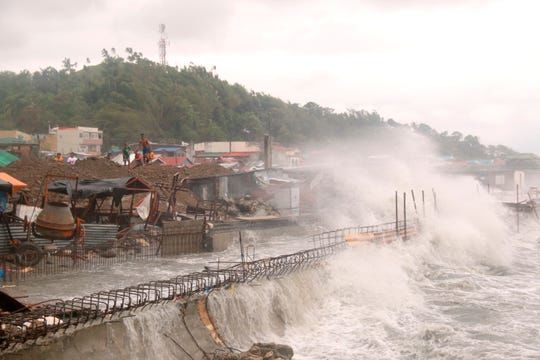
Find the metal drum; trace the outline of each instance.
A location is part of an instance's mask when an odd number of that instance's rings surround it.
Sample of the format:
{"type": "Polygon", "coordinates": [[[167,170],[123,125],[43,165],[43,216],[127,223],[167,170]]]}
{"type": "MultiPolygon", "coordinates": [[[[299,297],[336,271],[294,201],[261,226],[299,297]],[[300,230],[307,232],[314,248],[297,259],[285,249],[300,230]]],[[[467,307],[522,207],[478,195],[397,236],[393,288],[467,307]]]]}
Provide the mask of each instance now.
{"type": "Polygon", "coordinates": [[[74,237],[76,226],[75,221],[68,204],[57,202],[53,202],[49,203],[46,203],[44,208],[35,220],[35,230],[38,236],[48,239],[55,240],[66,240],[74,237]]]}

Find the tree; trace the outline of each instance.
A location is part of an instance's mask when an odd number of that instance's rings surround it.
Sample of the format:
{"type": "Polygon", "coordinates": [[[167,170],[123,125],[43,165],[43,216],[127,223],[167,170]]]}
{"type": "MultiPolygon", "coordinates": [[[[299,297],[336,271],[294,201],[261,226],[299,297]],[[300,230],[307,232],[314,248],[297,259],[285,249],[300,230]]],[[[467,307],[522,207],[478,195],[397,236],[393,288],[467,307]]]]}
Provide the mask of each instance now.
{"type": "Polygon", "coordinates": [[[376,133],[384,133],[394,127],[407,127],[428,137],[438,144],[442,154],[449,154],[464,158],[497,156],[512,149],[483,146],[477,137],[470,135],[465,137],[457,131],[439,133],[425,123],[404,125],[392,119],[386,120],[376,111],[350,109],[342,113],[310,101],[302,106],[284,101],[264,93],[249,90],[238,84],[232,84],[220,79],[213,68],[209,70],[202,66],[191,64],[181,69],[161,66],[144,57],[142,53],[127,46],[125,60],[119,56],[115,48],[101,50],[102,62],[94,66],[86,66],[91,63],[88,57],[82,70],[77,72],[77,64],[64,57],[60,71],[50,66],[32,73],[25,71],[18,73],[0,72],[0,124],[4,127],[15,127],[28,132],[45,131],[47,122],[55,124],[99,126],[105,133],[105,147],[133,140],[134,133],[145,132],[154,139],[181,139],[186,141],[239,140],[260,140],[265,132],[270,132],[279,143],[299,145],[311,141],[324,142],[347,137],[361,138],[376,133]]]}
{"type": "Polygon", "coordinates": [[[70,59],[68,58],[64,58],[63,62],[62,60],[63,66],[63,72],[66,73],[71,74],[76,71],[77,63],[72,63],[70,59]]]}

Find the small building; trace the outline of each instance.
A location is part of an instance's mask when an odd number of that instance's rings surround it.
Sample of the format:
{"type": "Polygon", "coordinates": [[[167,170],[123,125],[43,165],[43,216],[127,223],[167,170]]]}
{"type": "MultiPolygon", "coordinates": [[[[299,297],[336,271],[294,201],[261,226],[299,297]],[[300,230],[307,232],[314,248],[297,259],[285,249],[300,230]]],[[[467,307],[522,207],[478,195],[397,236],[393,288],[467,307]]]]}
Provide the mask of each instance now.
{"type": "Polygon", "coordinates": [[[5,137],[7,138],[0,138],[0,150],[7,151],[19,157],[27,157],[31,155],[38,156],[39,152],[39,144],[31,141],[31,136],[29,142],[21,138],[5,137]]]}
{"type": "Polygon", "coordinates": [[[221,142],[208,142],[198,143],[194,144],[194,151],[197,153],[223,153],[240,152],[261,153],[261,147],[258,142],[236,141],[223,141],[221,142]]]}
{"type": "Polygon", "coordinates": [[[10,138],[14,139],[21,140],[28,143],[34,143],[32,135],[26,133],[18,130],[0,130],[0,138],[10,138]]]}
{"type": "Polygon", "coordinates": [[[97,128],[77,126],[78,127],[57,127],[51,128],[47,137],[42,142],[42,150],[46,150],[66,154],[73,152],[78,153],[82,153],[90,155],[100,155],[102,150],[103,140],[103,132],[97,128]]]}
{"type": "Polygon", "coordinates": [[[222,175],[218,175],[186,179],[186,186],[200,199],[204,201],[237,200],[248,195],[253,198],[267,203],[284,216],[298,216],[300,213],[300,190],[299,181],[290,178],[279,170],[263,170],[222,175]]]}
{"type": "Polygon", "coordinates": [[[533,154],[519,154],[508,156],[503,159],[497,159],[489,163],[473,164],[462,170],[458,173],[473,174],[485,185],[502,190],[509,191],[515,191],[517,186],[524,191],[531,187],[540,187],[540,158],[533,154]]]}
{"type": "Polygon", "coordinates": [[[286,147],[278,144],[272,144],[272,150],[271,154],[272,158],[272,166],[277,167],[287,168],[298,167],[303,163],[303,159],[301,153],[299,149],[291,148],[286,147]]]}

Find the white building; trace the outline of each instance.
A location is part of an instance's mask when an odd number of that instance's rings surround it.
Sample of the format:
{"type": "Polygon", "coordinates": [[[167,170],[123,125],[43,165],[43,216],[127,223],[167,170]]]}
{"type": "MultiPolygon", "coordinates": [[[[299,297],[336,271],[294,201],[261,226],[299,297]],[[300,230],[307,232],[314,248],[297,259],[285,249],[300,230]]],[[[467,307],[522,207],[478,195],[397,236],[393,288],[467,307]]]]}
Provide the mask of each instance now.
{"type": "Polygon", "coordinates": [[[49,139],[52,146],[51,151],[67,154],[72,152],[77,153],[82,153],[90,155],[100,155],[103,142],[103,132],[97,128],[91,127],[55,127],[50,129],[49,134],[49,139]]]}
{"type": "Polygon", "coordinates": [[[223,141],[221,142],[208,142],[198,143],[194,144],[194,148],[195,152],[214,153],[243,152],[261,152],[260,144],[256,142],[236,141],[223,141]]]}

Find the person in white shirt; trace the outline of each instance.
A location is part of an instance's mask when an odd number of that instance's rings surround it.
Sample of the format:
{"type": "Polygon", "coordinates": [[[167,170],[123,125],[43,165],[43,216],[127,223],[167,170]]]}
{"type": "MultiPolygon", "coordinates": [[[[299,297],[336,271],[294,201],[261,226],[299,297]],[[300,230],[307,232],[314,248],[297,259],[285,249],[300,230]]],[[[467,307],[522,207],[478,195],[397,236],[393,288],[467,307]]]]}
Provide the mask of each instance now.
{"type": "Polygon", "coordinates": [[[77,159],[73,153],[71,153],[69,157],[67,159],[67,163],[70,165],[74,165],[76,163],[77,159]]]}

